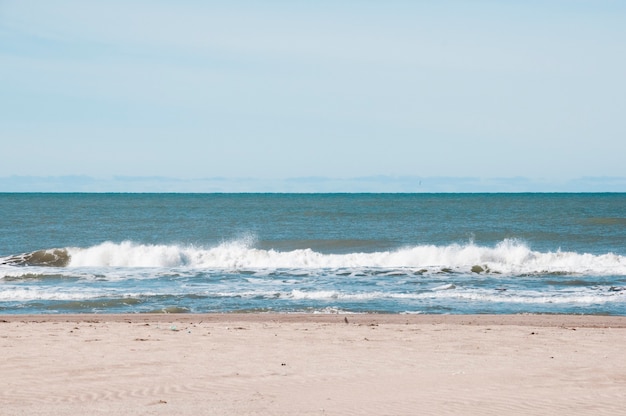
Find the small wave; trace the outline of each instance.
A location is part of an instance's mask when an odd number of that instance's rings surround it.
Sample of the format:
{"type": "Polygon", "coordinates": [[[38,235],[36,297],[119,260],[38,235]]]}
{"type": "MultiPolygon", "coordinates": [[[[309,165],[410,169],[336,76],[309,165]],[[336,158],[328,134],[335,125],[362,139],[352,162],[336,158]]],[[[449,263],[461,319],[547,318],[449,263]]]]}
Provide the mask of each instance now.
{"type": "Polygon", "coordinates": [[[452,290],[457,288],[457,286],[453,284],[447,284],[439,286],[433,288],[432,290],[435,291],[448,290],[452,290]]]}
{"type": "Polygon", "coordinates": [[[594,290],[587,290],[576,292],[554,292],[549,295],[543,292],[527,290],[516,291],[514,295],[507,292],[502,292],[491,290],[455,290],[435,288],[429,291],[410,293],[392,293],[379,291],[358,293],[344,292],[340,290],[312,290],[308,291],[296,289],[288,292],[224,292],[214,295],[221,298],[240,297],[263,299],[274,299],[334,302],[368,302],[380,300],[423,301],[477,301],[491,303],[526,304],[598,304],[610,302],[621,302],[626,300],[622,293],[613,293],[609,290],[602,291],[594,290]]]}
{"type": "Polygon", "coordinates": [[[79,301],[87,299],[93,299],[101,297],[102,293],[89,292],[85,291],[70,291],[66,292],[58,290],[56,291],[52,291],[42,288],[28,287],[30,288],[18,288],[6,289],[0,292],[0,301],[5,302],[12,301],[16,301],[20,302],[25,301],[32,301],[36,300],[41,301],[51,300],[72,301],[79,301]]]}
{"type": "Polygon", "coordinates": [[[0,265],[17,266],[93,267],[160,268],[184,268],[234,271],[247,271],[250,275],[255,271],[279,272],[286,269],[291,276],[296,272],[306,275],[313,270],[327,270],[354,276],[375,274],[389,276],[431,273],[458,273],[524,275],[544,274],[553,275],[585,274],[592,275],[626,275],[626,257],[611,253],[598,255],[572,252],[540,252],[531,250],[527,245],[516,240],[506,240],[492,247],[480,246],[473,243],[442,246],[424,245],[401,248],[393,251],[359,252],[340,254],[323,254],[307,248],[288,251],[267,250],[255,248],[250,241],[235,241],[208,248],[192,246],[139,244],[127,241],[119,243],[107,242],[91,247],[42,250],[10,257],[0,260],[0,265]]]}

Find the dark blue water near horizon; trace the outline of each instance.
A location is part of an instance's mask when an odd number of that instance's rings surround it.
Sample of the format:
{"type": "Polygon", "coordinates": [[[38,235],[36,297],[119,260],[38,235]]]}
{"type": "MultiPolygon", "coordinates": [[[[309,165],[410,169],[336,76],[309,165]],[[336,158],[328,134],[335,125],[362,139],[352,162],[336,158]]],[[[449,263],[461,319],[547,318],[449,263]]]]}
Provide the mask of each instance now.
{"type": "Polygon", "coordinates": [[[345,312],[426,313],[569,313],[626,315],[626,193],[589,194],[45,194],[0,194],[0,313],[147,312],[206,312],[261,311],[328,313],[345,312]]]}

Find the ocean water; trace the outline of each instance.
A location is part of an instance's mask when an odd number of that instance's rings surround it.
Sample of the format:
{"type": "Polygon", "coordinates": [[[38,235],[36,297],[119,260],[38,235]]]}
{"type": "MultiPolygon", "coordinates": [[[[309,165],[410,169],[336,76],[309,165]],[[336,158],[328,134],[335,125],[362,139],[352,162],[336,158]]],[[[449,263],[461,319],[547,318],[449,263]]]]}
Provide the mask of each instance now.
{"type": "Polygon", "coordinates": [[[355,312],[454,314],[554,313],[626,315],[626,194],[0,194],[0,314],[48,313],[247,312],[283,312],[332,313],[355,312]]]}

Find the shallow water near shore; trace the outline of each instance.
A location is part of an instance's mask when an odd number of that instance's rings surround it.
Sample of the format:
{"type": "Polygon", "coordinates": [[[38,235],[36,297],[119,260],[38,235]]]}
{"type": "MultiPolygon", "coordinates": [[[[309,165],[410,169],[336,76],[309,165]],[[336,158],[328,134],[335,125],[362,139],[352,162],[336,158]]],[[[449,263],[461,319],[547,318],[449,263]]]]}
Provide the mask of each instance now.
{"type": "Polygon", "coordinates": [[[0,194],[0,313],[11,314],[35,313],[250,312],[262,311],[324,313],[355,312],[457,314],[533,313],[626,315],[626,194],[0,194]]]}

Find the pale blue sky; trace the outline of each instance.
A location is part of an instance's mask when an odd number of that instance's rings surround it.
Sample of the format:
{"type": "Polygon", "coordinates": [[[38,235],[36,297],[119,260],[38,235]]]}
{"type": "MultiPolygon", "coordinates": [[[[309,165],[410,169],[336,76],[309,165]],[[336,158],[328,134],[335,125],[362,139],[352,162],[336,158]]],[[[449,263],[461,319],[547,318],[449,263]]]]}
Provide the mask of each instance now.
{"type": "Polygon", "coordinates": [[[22,1],[0,0],[0,190],[267,191],[477,191],[626,190],[626,1],[526,1],[255,1],[22,1]]]}

